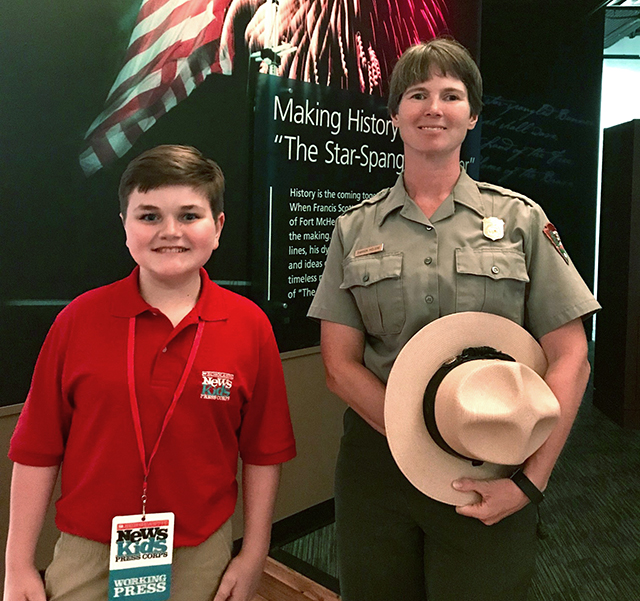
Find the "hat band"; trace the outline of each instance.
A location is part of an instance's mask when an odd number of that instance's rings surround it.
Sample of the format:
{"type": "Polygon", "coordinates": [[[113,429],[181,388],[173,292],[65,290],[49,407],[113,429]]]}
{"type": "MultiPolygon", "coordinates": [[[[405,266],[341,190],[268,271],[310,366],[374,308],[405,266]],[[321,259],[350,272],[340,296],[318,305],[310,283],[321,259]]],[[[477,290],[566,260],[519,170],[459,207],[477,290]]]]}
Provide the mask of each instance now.
{"type": "Polygon", "coordinates": [[[464,349],[459,355],[443,364],[433,375],[426,387],[423,398],[423,412],[425,424],[432,439],[442,450],[453,456],[470,462],[475,466],[483,465],[483,461],[464,456],[449,446],[442,436],[438,428],[435,417],[435,401],[438,388],[446,376],[455,368],[469,361],[495,359],[515,362],[514,358],[491,347],[472,347],[464,349]]]}

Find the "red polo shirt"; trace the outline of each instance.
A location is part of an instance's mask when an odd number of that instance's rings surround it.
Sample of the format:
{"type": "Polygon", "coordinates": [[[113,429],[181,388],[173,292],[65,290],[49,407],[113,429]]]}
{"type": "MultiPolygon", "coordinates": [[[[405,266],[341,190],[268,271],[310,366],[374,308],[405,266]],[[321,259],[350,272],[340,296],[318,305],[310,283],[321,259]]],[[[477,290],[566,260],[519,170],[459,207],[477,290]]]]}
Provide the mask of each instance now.
{"type": "Polygon", "coordinates": [[[128,278],[79,296],[58,315],[43,345],[34,372],[31,389],[11,442],[9,457],[17,463],[36,466],[62,465],[62,492],[56,504],[56,525],[62,531],[107,544],[113,516],[140,513],[143,470],[136,442],[127,385],[127,334],[130,317],[136,317],[135,358],[135,381],[146,453],[148,458],[187,361],[199,320],[206,323],[195,361],[152,464],[148,482],[147,512],[173,511],[176,515],[175,546],[194,546],[205,540],[233,514],[237,496],[236,478],[238,453],[247,464],[267,465],[285,462],[296,455],[280,358],[268,318],[254,303],[211,282],[203,269],[201,295],[195,307],[175,329],[167,317],[149,305],[139,296],[137,268],[128,278]]]}

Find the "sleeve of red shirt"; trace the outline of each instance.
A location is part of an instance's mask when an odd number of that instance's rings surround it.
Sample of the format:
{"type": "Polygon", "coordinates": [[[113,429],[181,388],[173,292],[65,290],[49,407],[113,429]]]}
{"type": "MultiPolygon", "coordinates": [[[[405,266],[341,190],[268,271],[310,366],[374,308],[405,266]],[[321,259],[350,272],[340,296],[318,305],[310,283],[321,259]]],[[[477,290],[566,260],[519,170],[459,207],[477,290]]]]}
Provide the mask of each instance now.
{"type": "Polygon", "coordinates": [[[278,349],[271,327],[266,315],[262,314],[259,322],[260,332],[260,345],[257,355],[258,365],[257,376],[251,398],[245,405],[239,439],[240,456],[245,463],[257,465],[272,465],[288,461],[297,455],[287,400],[283,371],[278,349]]]}
{"type": "Polygon", "coordinates": [[[14,462],[26,465],[42,467],[54,466],[60,464],[63,458],[66,440],[71,421],[72,407],[65,397],[63,390],[63,377],[65,353],[69,331],[68,311],[64,310],[58,317],[52,326],[42,346],[34,371],[31,385],[26,401],[10,443],[9,458],[14,462]]]}

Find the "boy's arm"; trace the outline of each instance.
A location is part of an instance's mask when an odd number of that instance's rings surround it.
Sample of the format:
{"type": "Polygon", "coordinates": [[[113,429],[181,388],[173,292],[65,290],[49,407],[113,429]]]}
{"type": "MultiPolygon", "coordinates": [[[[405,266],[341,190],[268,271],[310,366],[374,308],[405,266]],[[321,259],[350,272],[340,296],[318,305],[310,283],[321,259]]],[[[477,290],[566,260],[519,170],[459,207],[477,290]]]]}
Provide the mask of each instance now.
{"type": "Polygon", "coordinates": [[[250,601],[254,596],[260,581],[269,549],[271,528],[276,495],[279,484],[281,465],[254,465],[244,463],[243,468],[243,500],[244,532],[242,550],[230,563],[223,577],[214,601],[250,601]]]}
{"type": "Polygon", "coordinates": [[[60,466],[38,467],[14,463],[11,486],[10,517],[6,551],[4,597],[4,601],[45,601],[44,586],[35,565],[35,550],[60,466]]]}

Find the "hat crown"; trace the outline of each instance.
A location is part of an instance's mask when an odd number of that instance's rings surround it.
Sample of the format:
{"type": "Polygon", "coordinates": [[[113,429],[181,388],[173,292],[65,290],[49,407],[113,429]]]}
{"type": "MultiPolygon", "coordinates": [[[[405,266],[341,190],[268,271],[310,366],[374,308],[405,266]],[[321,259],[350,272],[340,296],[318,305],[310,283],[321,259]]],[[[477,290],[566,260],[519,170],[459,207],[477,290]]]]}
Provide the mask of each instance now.
{"type": "MultiPolygon", "coordinates": [[[[440,388],[447,378],[459,369],[469,369],[457,362],[455,368],[451,359],[461,357],[469,349],[489,347],[514,359],[503,363],[519,363],[530,367],[542,381],[548,365],[543,349],[533,336],[514,321],[489,313],[467,311],[443,316],[426,325],[410,339],[399,354],[390,371],[385,394],[385,427],[391,452],[402,473],[421,492],[441,502],[457,506],[480,502],[478,493],[459,491],[452,487],[452,481],[462,478],[492,479],[508,477],[513,471],[513,466],[535,451],[536,444],[524,445],[525,452],[498,454],[493,459],[510,463],[492,463],[479,442],[475,443],[474,433],[458,435],[458,417],[450,427],[441,414],[455,413],[449,409],[455,404],[448,401],[450,394],[443,395],[440,388]],[[429,400],[430,408],[425,410],[427,399],[426,391],[433,379],[440,381],[429,400]],[[426,420],[433,423],[442,444],[433,435],[426,420]],[[446,364],[449,376],[435,376],[446,364]],[[466,452],[456,456],[452,446],[466,452]],[[480,461],[472,462],[467,459],[474,454],[480,461]]],[[[534,413],[543,415],[533,421],[542,425],[530,428],[532,440],[541,438],[538,430],[552,431],[543,413],[536,409],[534,413]]],[[[542,394],[556,408],[552,413],[559,414],[559,405],[546,386],[542,394]]],[[[482,439],[491,439],[492,433],[490,428],[479,425],[482,439]]],[[[475,359],[466,362],[477,366],[488,365],[492,359],[475,359]]],[[[512,443],[508,440],[494,445],[498,447],[512,443]]],[[[535,393],[525,393],[524,398],[535,396],[535,393]]],[[[507,429],[501,426],[498,435],[507,429]]],[[[498,387],[492,384],[488,390],[498,387]]],[[[525,436],[517,434],[521,441],[525,436]]]]}
{"type": "Polygon", "coordinates": [[[462,455],[485,462],[506,465],[520,465],[541,446],[553,429],[559,417],[560,411],[557,399],[542,378],[528,366],[517,362],[497,360],[475,360],[458,365],[441,381],[435,400],[435,420],[442,437],[450,447],[462,455]]]}

